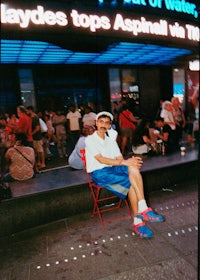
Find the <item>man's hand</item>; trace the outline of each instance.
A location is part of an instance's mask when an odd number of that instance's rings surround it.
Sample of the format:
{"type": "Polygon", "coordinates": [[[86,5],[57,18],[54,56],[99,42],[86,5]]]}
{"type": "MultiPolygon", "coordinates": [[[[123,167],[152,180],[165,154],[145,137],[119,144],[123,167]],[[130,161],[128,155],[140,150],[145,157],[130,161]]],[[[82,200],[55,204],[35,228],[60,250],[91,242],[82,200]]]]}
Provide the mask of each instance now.
{"type": "Polygon", "coordinates": [[[129,158],[128,159],[123,161],[123,164],[127,166],[134,166],[138,168],[139,169],[140,169],[143,163],[143,161],[140,157],[136,157],[132,156],[133,157],[129,158]]]}

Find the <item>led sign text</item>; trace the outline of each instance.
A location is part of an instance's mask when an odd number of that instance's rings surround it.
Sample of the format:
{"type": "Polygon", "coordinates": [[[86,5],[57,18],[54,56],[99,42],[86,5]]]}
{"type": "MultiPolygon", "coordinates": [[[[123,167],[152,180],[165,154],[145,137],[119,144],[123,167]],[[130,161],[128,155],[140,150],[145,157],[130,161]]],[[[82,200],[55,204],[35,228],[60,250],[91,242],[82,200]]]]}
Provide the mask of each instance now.
{"type": "Polygon", "coordinates": [[[124,19],[121,14],[117,14],[115,20],[113,28],[115,30],[122,30],[124,31],[134,33],[132,34],[136,36],[140,33],[153,34],[167,36],[168,34],[168,30],[167,21],[163,20],[161,20],[158,22],[154,22],[148,21],[143,17],[141,17],[140,21],[138,18],[137,20],[126,18],[124,19]]]}
{"type": "MultiPolygon", "coordinates": [[[[155,8],[164,9],[170,11],[192,15],[194,18],[198,18],[198,13],[197,8],[195,4],[185,0],[123,0],[123,6],[138,6],[155,8]]],[[[120,1],[114,0],[116,1],[111,0],[106,2],[107,5],[109,1],[111,6],[117,6],[120,1]]],[[[98,0],[99,5],[102,6],[103,6],[105,1],[103,0],[98,0]]]]}
{"type": "Polygon", "coordinates": [[[26,28],[28,27],[30,23],[32,23],[36,25],[46,25],[44,24],[51,25],[56,25],[65,26],[68,24],[67,17],[65,13],[61,11],[54,12],[49,10],[45,11],[43,6],[37,6],[37,8],[32,10],[26,9],[25,10],[19,9],[12,9],[14,8],[7,9],[7,7],[5,4],[1,4],[1,23],[18,24],[22,28],[26,28]]]}
{"type": "Polygon", "coordinates": [[[104,16],[90,15],[83,14],[79,14],[76,10],[72,10],[71,14],[72,21],[74,26],[77,27],[89,28],[92,32],[96,32],[96,30],[100,29],[109,30],[111,27],[110,21],[108,17],[104,16]]]}
{"type": "MultiPolygon", "coordinates": [[[[108,30],[117,31],[123,33],[128,32],[134,36],[138,36],[141,34],[147,34],[161,36],[170,36],[174,38],[193,40],[199,42],[199,28],[195,26],[189,24],[181,25],[177,22],[170,24],[165,20],[161,19],[156,21],[152,21],[148,20],[144,17],[139,18],[135,19],[131,18],[124,18],[122,14],[118,12],[111,20],[108,16],[102,15],[81,13],[74,9],[68,15],[62,11],[58,11],[54,12],[50,10],[45,11],[44,7],[39,5],[34,10],[26,9],[24,10],[20,9],[8,8],[6,4],[1,4],[1,24],[17,25],[21,28],[25,29],[33,25],[61,26],[67,28],[69,24],[77,29],[87,29],[91,32],[95,32],[99,30],[107,31],[108,30]]],[[[158,1],[156,0],[150,0],[153,1],[158,1]]]]}

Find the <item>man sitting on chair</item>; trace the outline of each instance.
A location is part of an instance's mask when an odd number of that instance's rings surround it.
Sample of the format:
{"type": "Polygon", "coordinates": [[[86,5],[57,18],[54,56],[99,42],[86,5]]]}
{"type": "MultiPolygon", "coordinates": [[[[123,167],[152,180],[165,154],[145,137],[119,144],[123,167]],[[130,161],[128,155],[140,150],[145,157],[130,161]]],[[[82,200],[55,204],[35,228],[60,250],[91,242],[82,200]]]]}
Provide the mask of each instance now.
{"type": "Polygon", "coordinates": [[[143,182],[142,177],[140,173],[140,169],[142,165],[142,161],[140,157],[133,157],[126,159],[124,159],[121,153],[117,142],[106,133],[110,129],[113,118],[111,113],[104,111],[97,114],[96,119],[96,124],[97,130],[91,135],[87,137],[85,141],[86,147],[85,146],[86,154],[86,167],[88,174],[89,172],[94,183],[103,187],[111,191],[121,198],[125,199],[128,196],[133,214],[134,218],[133,226],[134,232],[142,238],[149,238],[153,236],[153,232],[146,226],[145,221],[154,222],[163,222],[163,217],[153,212],[151,208],[148,208],[145,198],[144,199],[143,182]]]}

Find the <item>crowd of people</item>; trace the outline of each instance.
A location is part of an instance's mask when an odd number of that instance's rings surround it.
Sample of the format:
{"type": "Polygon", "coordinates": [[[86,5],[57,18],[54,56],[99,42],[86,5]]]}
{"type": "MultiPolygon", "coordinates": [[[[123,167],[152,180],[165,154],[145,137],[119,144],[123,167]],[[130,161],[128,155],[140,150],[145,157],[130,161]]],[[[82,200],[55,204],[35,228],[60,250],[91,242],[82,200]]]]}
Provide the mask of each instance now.
{"type": "MultiPolygon", "coordinates": [[[[57,151],[57,155],[61,158],[66,158],[70,166],[75,169],[82,169],[83,165],[79,151],[84,148],[86,137],[94,132],[96,128],[96,120],[97,112],[88,105],[79,110],[74,102],[69,107],[66,113],[59,109],[55,111],[35,112],[33,106],[25,107],[21,105],[17,107],[16,112],[11,114],[6,113],[0,117],[0,137],[1,159],[1,173],[9,172],[5,177],[10,180],[23,180],[31,178],[42,169],[46,168],[46,159],[52,157],[51,149],[52,145],[57,151]],[[24,165],[30,161],[29,167],[33,169],[26,172],[26,168],[21,168],[20,164],[24,165]],[[19,170],[26,173],[26,177],[19,173],[19,170]],[[27,149],[24,147],[29,147],[27,160],[27,149]],[[5,165],[7,170],[2,170],[5,165]]],[[[147,154],[151,155],[164,153],[170,153],[179,149],[183,133],[187,134],[187,139],[190,144],[196,141],[199,136],[198,132],[199,130],[197,123],[198,117],[198,102],[195,102],[195,117],[192,123],[188,122],[183,110],[177,97],[174,97],[170,100],[162,101],[154,120],[135,117],[125,98],[118,102],[113,102],[112,109],[113,120],[110,128],[107,132],[110,138],[114,139],[119,146],[123,157],[131,153],[136,155],[147,154]]]]}
{"type": "MultiPolygon", "coordinates": [[[[24,180],[32,178],[36,173],[40,173],[42,169],[46,168],[46,160],[54,156],[51,151],[52,145],[56,151],[56,155],[60,158],[65,158],[70,160],[74,154],[73,151],[76,145],[81,142],[81,138],[89,131],[95,129],[95,114],[90,106],[86,106],[82,112],[78,111],[76,104],[72,103],[69,107],[66,113],[59,109],[55,111],[36,112],[32,106],[25,107],[21,105],[16,108],[16,113],[10,114],[6,113],[0,116],[0,132],[1,168],[1,178],[3,173],[5,173],[5,180],[24,180]],[[27,151],[26,147],[33,152],[30,154],[35,156],[31,158],[32,165],[31,163],[32,172],[28,172],[24,167],[25,163],[25,157],[27,157],[26,163],[30,160],[26,153],[27,151]],[[19,174],[19,170],[26,175],[19,174]],[[16,147],[18,148],[16,152],[16,147]]],[[[78,163],[74,165],[78,167],[78,163]]]]}
{"type": "Polygon", "coordinates": [[[194,105],[195,116],[192,121],[187,119],[178,97],[172,97],[172,99],[163,101],[160,102],[160,107],[157,112],[154,119],[142,118],[141,119],[134,116],[131,110],[126,103],[126,99],[119,103],[115,102],[113,107],[114,123],[117,128],[119,134],[118,139],[118,143],[121,149],[123,155],[132,152],[135,154],[147,154],[154,155],[152,154],[170,153],[178,150],[183,140],[184,135],[188,144],[193,143],[199,139],[199,128],[197,124],[199,117],[199,112],[197,103],[198,99],[195,100],[195,107],[194,105]]]}

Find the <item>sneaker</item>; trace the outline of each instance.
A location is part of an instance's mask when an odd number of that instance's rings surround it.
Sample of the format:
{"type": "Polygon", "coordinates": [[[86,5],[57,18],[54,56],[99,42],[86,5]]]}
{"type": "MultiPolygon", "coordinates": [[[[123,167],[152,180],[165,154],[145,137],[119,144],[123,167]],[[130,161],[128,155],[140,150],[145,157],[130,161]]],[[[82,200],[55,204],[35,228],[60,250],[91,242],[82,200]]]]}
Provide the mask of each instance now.
{"type": "Polygon", "coordinates": [[[140,238],[151,238],[153,236],[153,232],[146,226],[144,222],[142,222],[136,225],[133,225],[134,231],[140,238]]]}
{"type": "Polygon", "coordinates": [[[153,211],[151,208],[150,208],[146,209],[146,210],[142,212],[137,214],[137,218],[139,218],[143,220],[143,221],[156,222],[163,222],[164,219],[163,216],[155,213],[153,211]]]}

